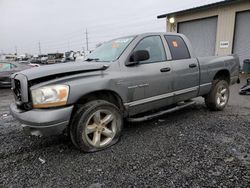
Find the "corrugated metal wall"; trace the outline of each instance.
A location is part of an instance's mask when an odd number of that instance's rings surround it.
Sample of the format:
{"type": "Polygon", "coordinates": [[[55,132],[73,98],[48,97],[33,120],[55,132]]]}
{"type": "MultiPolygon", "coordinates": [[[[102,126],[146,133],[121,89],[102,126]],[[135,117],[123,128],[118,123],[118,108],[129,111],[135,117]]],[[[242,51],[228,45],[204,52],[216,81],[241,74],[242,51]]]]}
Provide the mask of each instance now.
{"type": "MultiPolygon", "coordinates": [[[[245,0],[243,1],[235,1],[235,3],[229,6],[217,7],[209,9],[197,11],[192,13],[177,15],[174,16],[176,21],[176,23],[183,23],[189,21],[217,16],[218,18],[217,23],[217,27],[215,49],[215,55],[227,55],[233,53],[231,52],[236,52],[237,48],[237,47],[234,48],[233,40],[235,44],[236,40],[233,39],[236,38],[234,31],[237,12],[248,11],[250,10],[250,0],[245,0]],[[220,45],[221,41],[225,41],[229,43],[228,47],[223,49],[220,45]]],[[[245,21],[245,25],[244,27],[248,29],[245,32],[249,31],[249,29],[246,25],[250,25],[250,20],[249,18],[245,21]]],[[[167,29],[167,31],[170,31],[171,25],[168,20],[169,19],[166,19],[167,29]]],[[[173,30],[173,32],[177,32],[177,26],[180,24],[176,24],[173,30]]],[[[245,42],[247,43],[248,37],[245,42]]],[[[242,32],[244,32],[243,30],[242,28],[242,32]]]]}
{"type": "Polygon", "coordinates": [[[196,56],[201,56],[199,57],[206,56],[211,56],[215,55],[216,38],[217,28],[217,17],[211,17],[213,18],[208,18],[196,20],[185,22],[178,23],[178,32],[184,34],[188,37],[192,44],[196,56]]]}
{"type": "Polygon", "coordinates": [[[246,11],[244,12],[240,12],[236,14],[235,37],[234,35],[234,45],[233,52],[239,55],[239,57],[242,65],[243,60],[246,59],[250,59],[250,11],[246,11]]]}

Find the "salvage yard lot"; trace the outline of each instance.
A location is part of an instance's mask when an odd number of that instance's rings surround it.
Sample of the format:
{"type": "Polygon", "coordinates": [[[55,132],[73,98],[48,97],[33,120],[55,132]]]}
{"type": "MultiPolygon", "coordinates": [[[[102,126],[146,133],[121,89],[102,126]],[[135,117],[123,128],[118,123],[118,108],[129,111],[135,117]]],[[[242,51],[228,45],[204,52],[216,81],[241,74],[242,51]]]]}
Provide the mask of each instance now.
{"type": "MultiPolygon", "coordinates": [[[[239,85],[233,85],[231,89],[231,97],[228,105],[223,112],[212,112],[206,109],[202,99],[198,98],[196,104],[183,110],[163,116],[157,119],[141,123],[125,123],[123,134],[120,142],[110,148],[100,152],[87,154],[77,151],[66,136],[60,136],[45,138],[29,137],[24,135],[18,122],[13,119],[9,113],[8,107],[13,98],[9,89],[0,89],[0,140],[1,144],[0,151],[0,187],[63,187],[88,187],[127,187],[132,186],[139,187],[154,186],[167,187],[202,187],[207,186],[246,187],[250,185],[250,96],[238,96],[239,85]]],[[[241,79],[244,85],[245,79],[241,79]]]]}

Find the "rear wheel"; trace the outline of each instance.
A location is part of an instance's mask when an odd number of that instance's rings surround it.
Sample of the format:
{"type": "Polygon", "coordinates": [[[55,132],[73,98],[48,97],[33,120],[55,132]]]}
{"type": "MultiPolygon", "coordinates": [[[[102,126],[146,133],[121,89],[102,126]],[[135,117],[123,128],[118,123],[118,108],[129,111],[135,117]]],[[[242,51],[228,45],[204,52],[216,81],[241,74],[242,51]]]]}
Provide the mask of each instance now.
{"type": "Polygon", "coordinates": [[[205,98],[205,102],[207,107],[211,110],[217,111],[219,110],[223,110],[225,107],[227,105],[230,93],[229,89],[229,85],[227,81],[223,80],[215,80],[213,83],[212,87],[209,93],[205,98]]]}
{"type": "Polygon", "coordinates": [[[85,104],[78,110],[74,118],[71,125],[70,132],[71,139],[74,145],[78,148],[86,152],[92,152],[104,149],[116,143],[120,136],[122,128],[123,122],[122,114],[118,108],[113,104],[106,101],[100,100],[95,100],[97,101],[92,101],[85,104]]]}

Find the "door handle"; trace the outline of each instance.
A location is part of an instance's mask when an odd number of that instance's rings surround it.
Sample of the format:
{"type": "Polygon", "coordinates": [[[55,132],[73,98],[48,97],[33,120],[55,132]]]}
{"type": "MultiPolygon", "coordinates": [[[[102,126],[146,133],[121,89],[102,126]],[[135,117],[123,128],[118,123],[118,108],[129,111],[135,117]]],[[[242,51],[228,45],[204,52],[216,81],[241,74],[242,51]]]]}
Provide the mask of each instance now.
{"type": "Polygon", "coordinates": [[[168,72],[172,69],[169,67],[164,68],[160,69],[161,72],[168,72]]]}
{"type": "Polygon", "coordinates": [[[198,66],[195,64],[189,64],[190,69],[191,68],[194,68],[198,66]]]}

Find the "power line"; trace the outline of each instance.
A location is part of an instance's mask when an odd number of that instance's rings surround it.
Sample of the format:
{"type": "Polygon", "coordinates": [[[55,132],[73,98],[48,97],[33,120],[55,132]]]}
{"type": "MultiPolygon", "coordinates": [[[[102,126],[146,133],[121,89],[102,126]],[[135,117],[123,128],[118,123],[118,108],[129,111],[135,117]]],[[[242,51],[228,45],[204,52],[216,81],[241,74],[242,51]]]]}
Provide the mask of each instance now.
{"type": "MultiPolygon", "coordinates": [[[[157,24],[157,22],[153,22],[153,20],[143,19],[144,20],[136,21],[132,21],[119,23],[115,24],[117,26],[119,25],[116,30],[119,29],[119,30],[123,28],[134,27],[132,28],[138,27],[142,27],[146,25],[149,26],[149,25],[152,26],[155,24],[157,24]]],[[[44,40],[42,41],[43,45],[49,45],[55,43],[59,43],[64,40],[68,41],[69,40],[79,38],[79,40],[82,36],[82,34],[78,32],[71,32],[73,33],[68,33],[68,37],[65,35],[57,39],[51,40],[44,40]]],[[[113,26],[115,25],[111,23],[109,24],[105,24],[104,26],[100,26],[103,24],[93,26],[91,27],[90,28],[91,31],[94,31],[94,34],[92,35],[100,35],[97,37],[101,37],[101,35],[99,34],[95,34],[96,31],[100,30],[100,28],[105,28],[105,30],[110,31],[110,28],[115,27],[113,26]]],[[[109,34],[109,36],[112,36],[112,34],[109,34]]],[[[86,35],[86,30],[85,33],[86,35]]]]}
{"type": "MultiPolygon", "coordinates": [[[[84,44],[85,45],[88,51],[90,47],[89,45],[90,43],[93,48],[94,44],[96,44],[100,42],[106,41],[120,36],[127,35],[135,34],[135,30],[133,30],[134,32],[132,33],[128,31],[125,32],[123,28],[125,28],[132,27],[140,32],[141,29],[145,27],[150,26],[154,28],[154,30],[158,27],[155,22],[151,22],[148,20],[141,20],[139,23],[137,20],[137,23],[133,21],[128,23],[128,22],[123,23],[123,25],[119,27],[117,27],[116,33],[111,33],[109,27],[110,29],[110,25],[107,25],[103,33],[103,29],[101,33],[93,32],[94,33],[90,32],[92,37],[89,37],[89,32],[87,28],[84,32],[85,36],[85,42],[82,41],[82,34],[73,33],[72,32],[70,37],[66,38],[65,36],[60,39],[58,37],[58,39],[57,43],[55,40],[44,42],[42,41],[43,50],[44,52],[46,48],[48,52],[51,49],[66,49],[66,50],[73,47],[82,48],[84,44]],[[72,39],[74,40],[70,40],[70,38],[72,39]]],[[[42,53],[41,46],[41,42],[40,40],[38,45],[39,49],[39,53],[42,53]]],[[[147,31],[145,30],[151,31],[149,28],[147,30],[143,29],[143,32],[147,31]]],[[[29,45],[30,48],[33,45],[29,45]]],[[[92,31],[92,27],[91,30],[92,31]]]]}

